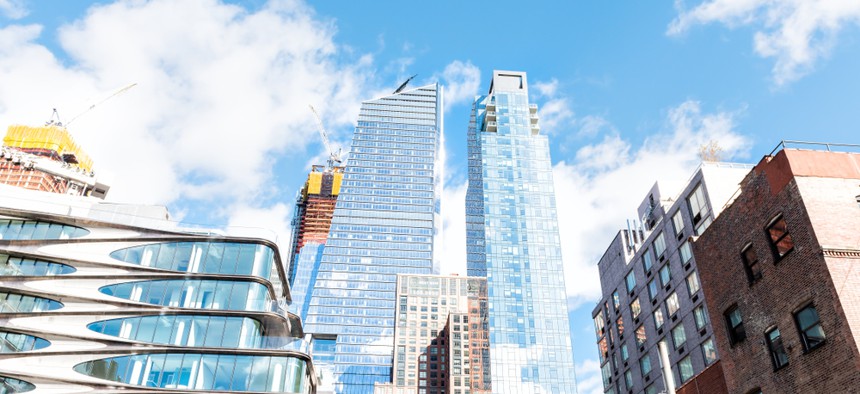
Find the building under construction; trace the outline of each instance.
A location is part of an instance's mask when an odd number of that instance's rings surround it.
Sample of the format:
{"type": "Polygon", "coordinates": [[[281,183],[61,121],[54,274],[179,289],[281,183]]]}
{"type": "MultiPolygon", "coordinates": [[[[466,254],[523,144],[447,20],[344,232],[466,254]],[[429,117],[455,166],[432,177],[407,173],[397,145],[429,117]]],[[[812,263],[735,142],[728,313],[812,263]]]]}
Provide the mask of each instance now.
{"type": "Polygon", "coordinates": [[[96,181],[92,160],[74,141],[68,131],[61,123],[50,121],[45,126],[37,127],[13,125],[8,128],[0,154],[0,183],[32,190],[45,191],[55,193],[104,198],[109,187],[96,181]]]}
{"type": "Polygon", "coordinates": [[[294,282],[296,271],[296,262],[298,254],[305,245],[312,242],[320,244],[324,244],[328,236],[336,201],[338,196],[343,178],[344,167],[314,165],[303,188],[298,196],[294,215],[291,223],[293,238],[290,253],[289,267],[290,283],[294,282]]]}

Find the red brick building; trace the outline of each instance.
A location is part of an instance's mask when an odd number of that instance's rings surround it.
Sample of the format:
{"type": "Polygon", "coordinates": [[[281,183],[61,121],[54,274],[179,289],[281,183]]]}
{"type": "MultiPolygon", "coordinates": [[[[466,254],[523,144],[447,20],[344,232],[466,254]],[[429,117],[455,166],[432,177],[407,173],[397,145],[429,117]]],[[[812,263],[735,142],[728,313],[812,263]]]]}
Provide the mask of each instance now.
{"type": "MultiPolygon", "coordinates": [[[[694,250],[721,361],[726,387],[730,393],[838,393],[860,392],[860,248],[860,153],[830,152],[784,148],[774,155],[765,157],[745,178],[735,199],[694,243],[694,250]]],[[[709,392],[699,389],[689,392],[709,392]]]]}

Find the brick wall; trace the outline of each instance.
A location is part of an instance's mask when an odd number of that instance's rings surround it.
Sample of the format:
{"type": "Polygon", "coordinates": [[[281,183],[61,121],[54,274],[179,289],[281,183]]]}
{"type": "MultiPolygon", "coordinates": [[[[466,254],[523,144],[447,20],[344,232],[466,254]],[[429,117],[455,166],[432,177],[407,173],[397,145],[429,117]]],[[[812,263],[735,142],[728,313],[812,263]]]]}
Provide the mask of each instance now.
{"type": "Polygon", "coordinates": [[[676,394],[713,394],[728,393],[721,362],[719,360],[694,377],[676,390],[676,394]]]}

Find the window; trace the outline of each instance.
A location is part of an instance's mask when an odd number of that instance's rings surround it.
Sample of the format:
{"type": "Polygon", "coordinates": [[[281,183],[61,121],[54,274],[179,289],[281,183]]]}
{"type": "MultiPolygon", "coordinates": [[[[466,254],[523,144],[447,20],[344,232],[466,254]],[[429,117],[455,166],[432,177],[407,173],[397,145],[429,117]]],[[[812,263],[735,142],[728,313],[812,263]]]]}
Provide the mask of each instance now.
{"type": "Polygon", "coordinates": [[[701,347],[704,361],[706,366],[712,363],[717,360],[716,349],[714,343],[713,338],[709,338],[702,343],[701,347]]]}
{"type": "Polygon", "coordinates": [[[645,391],[645,394],[657,394],[657,390],[656,385],[652,384],[653,385],[648,386],[645,391]]]}
{"type": "Polygon", "coordinates": [[[623,320],[621,316],[619,316],[617,320],[616,325],[618,330],[619,338],[622,338],[624,333],[624,327],[623,320]]]}
{"type": "Polygon", "coordinates": [[[767,230],[770,239],[775,261],[778,261],[793,249],[794,245],[792,238],[787,229],[786,223],[782,216],[778,216],[768,225],[767,230]]]}
{"type": "Polygon", "coordinates": [[[611,382],[611,367],[609,363],[605,363],[601,368],[603,383],[604,389],[608,389],[611,382]]]}
{"type": "Polygon", "coordinates": [[[804,351],[809,351],[816,348],[825,342],[825,334],[821,326],[819,316],[816,309],[813,305],[809,305],[795,314],[795,320],[800,333],[801,339],[803,343],[804,351]]]}
{"type": "Polygon", "coordinates": [[[656,280],[651,280],[648,284],[648,289],[649,299],[653,301],[656,297],[658,293],[658,286],[656,280]]]}
{"type": "Polygon", "coordinates": [[[628,293],[632,293],[635,288],[636,283],[635,274],[635,273],[636,272],[632,271],[626,276],[625,280],[626,282],[626,286],[628,293]]]}
{"type": "Polygon", "coordinates": [[[678,311],[680,307],[678,299],[677,293],[674,292],[668,296],[666,300],[667,311],[669,316],[673,315],[678,311]]]}
{"type": "Polygon", "coordinates": [[[638,297],[634,299],[634,301],[630,304],[631,314],[633,319],[638,319],[638,317],[641,311],[640,302],[639,304],[639,299],[638,297]]]}
{"type": "Polygon", "coordinates": [[[603,335],[604,327],[604,323],[603,314],[601,313],[597,313],[599,314],[594,317],[594,325],[596,337],[598,339],[603,335]]]}
{"type": "Polygon", "coordinates": [[[640,360],[640,369],[643,376],[643,377],[649,373],[650,373],[651,369],[651,364],[649,354],[645,354],[640,360]]]}
{"type": "Polygon", "coordinates": [[[728,329],[730,344],[733,345],[742,341],[745,339],[745,332],[740,311],[735,305],[724,313],[725,318],[728,329]]]}
{"type": "Polygon", "coordinates": [[[703,305],[700,305],[694,309],[694,318],[696,326],[698,330],[702,330],[708,323],[708,317],[703,305]]]}
{"type": "Polygon", "coordinates": [[[700,288],[700,284],[697,272],[693,271],[691,274],[687,276],[686,281],[689,292],[691,296],[698,292],[700,288]]]}
{"type": "Polygon", "coordinates": [[[766,338],[772,362],[775,370],[783,367],[789,363],[788,355],[783,345],[779,329],[777,328],[773,328],[765,333],[766,338]]]}
{"type": "MultiPolygon", "coordinates": [[[[705,217],[708,216],[709,212],[703,193],[702,186],[700,183],[688,197],[687,200],[691,215],[691,220],[694,226],[700,224],[705,217]]],[[[698,231],[697,234],[701,234],[698,231]]]]}
{"type": "Polygon", "coordinates": [[[860,195],[859,195],[857,196],[856,197],[856,201],[858,205],[859,208],[860,206],[860,195]]]}
{"type": "Polygon", "coordinates": [[[690,356],[687,356],[678,363],[679,376],[682,384],[688,380],[693,376],[694,372],[690,356]]]}
{"type": "Polygon", "coordinates": [[[621,347],[621,352],[622,360],[623,362],[627,362],[629,358],[629,353],[628,348],[626,344],[626,342],[624,342],[621,347]]]}
{"type": "Polygon", "coordinates": [[[647,337],[646,339],[646,334],[645,327],[643,326],[639,326],[636,331],[636,340],[637,346],[642,346],[646,343],[647,337]]]}
{"type": "Polygon", "coordinates": [[[665,286],[669,284],[671,279],[671,276],[669,264],[668,263],[666,264],[660,268],[659,274],[662,286],[665,286]]]}
{"type": "Polygon", "coordinates": [[[677,349],[682,346],[683,346],[686,341],[686,337],[685,330],[683,324],[679,324],[672,329],[672,336],[675,349],[677,349]]]}
{"type": "Polygon", "coordinates": [[[659,257],[663,256],[664,252],[665,252],[666,246],[664,235],[662,232],[661,233],[657,235],[654,241],[654,244],[655,254],[659,257]]]}
{"type": "Polygon", "coordinates": [[[758,264],[758,260],[757,255],[751,243],[745,247],[741,253],[741,258],[744,265],[745,271],[747,275],[749,283],[751,284],[762,277],[761,268],[758,264]]]}
{"type": "Polygon", "coordinates": [[[660,329],[662,326],[664,322],[663,314],[662,312],[662,308],[658,307],[657,307],[653,313],[654,322],[655,326],[655,329],[660,329]]]}
{"type": "Polygon", "coordinates": [[[620,298],[617,290],[613,292],[612,297],[612,298],[614,309],[617,313],[617,311],[620,305],[620,298]]]}
{"type": "Polygon", "coordinates": [[[625,386],[628,390],[632,390],[633,388],[633,382],[632,371],[628,369],[625,373],[624,375],[625,381],[625,386]]]}
{"type": "Polygon", "coordinates": [[[682,235],[684,227],[683,217],[680,209],[673,215],[672,219],[675,232],[675,235],[680,237],[682,235]]]}
{"type": "Polygon", "coordinates": [[[691,247],[689,242],[685,241],[681,246],[679,249],[682,263],[684,264],[688,263],[693,256],[691,247]]]}
{"type": "Polygon", "coordinates": [[[642,257],[642,262],[645,273],[646,272],[650,271],[653,265],[653,256],[651,252],[651,249],[646,249],[642,257]]]}

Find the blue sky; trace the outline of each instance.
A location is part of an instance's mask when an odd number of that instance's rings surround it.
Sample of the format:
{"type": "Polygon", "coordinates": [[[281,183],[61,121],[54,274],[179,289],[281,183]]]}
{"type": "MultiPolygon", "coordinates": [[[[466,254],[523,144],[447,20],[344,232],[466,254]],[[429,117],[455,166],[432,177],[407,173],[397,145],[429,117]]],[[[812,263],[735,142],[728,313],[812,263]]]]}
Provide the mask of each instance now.
{"type": "Polygon", "coordinates": [[[854,2],[750,1],[728,0],[614,3],[577,1],[529,4],[508,1],[408,3],[389,1],[363,2],[236,1],[225,3],[216,0],[93,2],[0,0],[0,129],[14,123],[41,124],[54,108],[69,117],[133,81],[139,85],[84,115],[70,130],[95,158],[97,171],[112,183],[112,200],[167,205],[176,217],[190,223],[270,227],[284,236],[292,209],[292,201],[310,164],[322,161],[323,153],[307,104],[316,106],[335,142],[347,148],[360,101],[387,93],[413,73],[418,83],[441,82],[447,89],[446,127],[445,258],[447,271],[463,272],[462,217],[465,176],[465,135],[471,97],[486,91],[493,68],[527,71],[533,99],[540,107],[542,130],[551,137],[572,324],[581,392],[601,391],[589,314],[600,291],[594,263],[655,180],[669,189],[686,179],[696,166],[698,146],[715,139],[724,149],[726,161],[756,162],[782,139],[857,143],[860,82],[860,6],[854,2]]]}

